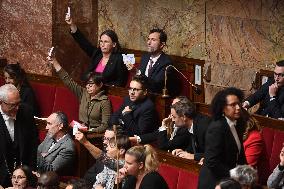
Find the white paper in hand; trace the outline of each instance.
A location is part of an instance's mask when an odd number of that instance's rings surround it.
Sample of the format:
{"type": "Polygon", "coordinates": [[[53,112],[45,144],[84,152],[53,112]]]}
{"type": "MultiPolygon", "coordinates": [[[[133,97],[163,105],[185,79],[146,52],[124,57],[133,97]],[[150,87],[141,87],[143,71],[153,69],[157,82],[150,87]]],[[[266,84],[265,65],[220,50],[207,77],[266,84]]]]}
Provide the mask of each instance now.
{"type": "Polygon", "coordinates": [[[74,124],[73,131],[73,135],[74,135],[78,132],[78,128],[79,128],[77,124],[74,124]]]}
{"type": "Polygon", "coordinates": [[[135,64],[135,58],[134,54],[122,54],[123,58],[124,65],[125,64],[130,64],[128,63],[132,64],[135,64]]]}
{"type": "Polygon", "coordinates": [[[71,9],[68,5],[67,12],[66,16],[70,17],[71,15],[71,9]]]}
{"type": "Polygon", "coordinates": [[[54,47],[51,47],[48,53],[48,56],[51,57],[54,49],[54,47]]]}

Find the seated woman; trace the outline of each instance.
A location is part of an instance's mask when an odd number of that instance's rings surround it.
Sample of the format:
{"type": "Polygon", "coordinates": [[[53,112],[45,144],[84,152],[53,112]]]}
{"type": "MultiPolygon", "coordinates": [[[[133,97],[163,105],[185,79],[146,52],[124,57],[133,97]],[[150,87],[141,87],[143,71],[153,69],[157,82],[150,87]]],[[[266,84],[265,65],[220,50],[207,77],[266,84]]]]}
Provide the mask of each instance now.
{"type": "Polygon", "coordinates": [[[269,177],[267,181],[267,184],[268,188],[284,188],[284,146],[283,146],[280,153],[279,158],[280,156],[280,162],[275,168],[272,173],[269,177]]]}
{"type": "Polygon", "coordinates": [[[157,171],[159,163],[157,157],[156,153],[151,145],[145,145],[143,146],[135,146],[131,148],[126,152],[125,157],[125,163],[124,167],[119,170],[120,174],[119,173],[118,181],[122,182],[123,179],[124,181],[122,189],[134,189],[132,188],[141,189],[168,189],[168,185],[164,179],[157,171]]]}
{"type": "Polygon", "coordinates": [[[91,73],[88,77],[88,80],[86,84],[86,88],[84,88],[75,82],[68,74],[60,65],[57,60],[50,57],[48,57],[49,62],[52,64],[57,73],[60,78],[64,83],[77,97],[80,103],[79,106],[79,120],[89,127],[95,132],[102,133],[106,130],[108,121],[110,117],[111,111],[111,104],[109,98],[105,95],[104,88],[103,79],[101,74],[95,74],[91,73]]]}
{"type": "Polygon", "coordinates": [[[19,63],[15,63],[17,64],[7,64],[4,68],[4,77],[6,84],[12,84],[17,87],[18,91],[19,90],[21,101],[22,102],[30,106],[32,109],[34,113],[34,115],[38,116],[39,114],[39,110],[38,106],[34,92],[27,79],[25,71],[21,68],[19,63]]]}
{"type": "Polygon", "coordinates": [[[250,116],[245,126],[245,131],[243,135],[243,143],[246,159],[248,164],[255,168],[257,168],[258,163],[261,155],[262,154],[263,144],[263,139],[261,133],[261,128],[259,124],[255,118],[251,116],[250,116]]]}
{"type": "Polygon", "coordinates": [[[96,188],[113,189],[117,171],[118,166],[120,168],[123,166],[124,162],[124,158],[125,152],[129,149],[131,145],[129,140],[127,136],[121,135],[120,135],[115,138],[111,138],[107,144],[106,152],[103,151],[89,142],[83,134],[79,131],[75,134],[75,139],[79,141],[82,145],[84,145],[91,154],[95,159],[103,164],[104,164],[104,168],[96,177],[96,181],[93,185],[93,188],[96,188]]]}
{"type": "Polygon", "coordinates": [[[106,30],[101,33],[99,43],[99,49],[91,44],[80,31],[75,24],[71,18],[70,14],[66,14],[66,18],[65,19],[66,23],[70,25],[71,33],[73,37],[80,46],[86,53],[91,59],[91,63],[85,72],[82,76],[81,79],[85,81],[88,78],[86,77],[89,72],[97,72],[101,73],[105,79],[105,84],[110,85],[120,86],[124,87],[126,84],[128,76],[128,71],[125,64],[124,65],[122,54],[118,51],[120,51],[120,46],[117,35],[113,30],[106,30]]]}
{"type": "Polygon", "coordinates": [[[36,187],[36,182],[37,178],[36,177],[32,172],[32,170],[27,166],[24,165],[20,166],[15,169],[11,178],[12,184],[13,186],[6,189],[31,189],[36,187]]]}

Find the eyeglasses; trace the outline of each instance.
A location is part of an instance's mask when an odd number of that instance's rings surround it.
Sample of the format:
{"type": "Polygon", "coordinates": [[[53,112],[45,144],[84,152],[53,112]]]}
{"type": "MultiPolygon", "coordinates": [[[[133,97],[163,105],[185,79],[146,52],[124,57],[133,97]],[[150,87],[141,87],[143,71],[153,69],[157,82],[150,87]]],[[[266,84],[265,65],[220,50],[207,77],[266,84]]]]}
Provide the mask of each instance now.
{"type": "Polygon", "coordinates": [[[141,90],[144,90],[142,89],[132,88],[128,88],[128,91],[131,92],[137,92],[141,90]]]}
{"type": "Polygon", "coordinates": [[[241,107],[241,103],[239,102],[235,102],[230,104],[225,104],[228,106],[233,107],[231,108],[236,108],[237,106],[241,107]]]}
{"type": "Polygon", "coordinates": [[[10,103],[3,101],[2,102],[7,105],[10,109],[13,109],[19,106],[21,102],[21,101],[14,103],[10,103]]]}
{"type": "Polygon", "coordinates": [[[280,78],[284,77],[284,73],[278,73],[274,72],[274,76],[277,77],[282,77],[280,78]]]}
{"type": "Polygon", "coordinates": [[[11,179],[16,180],[20,180],[26,178],[25,176],[20,176],[22,175],[17,176],[13,175],[11,178],[11,179]]]}
{"type": "Polygon", "coordinates": [[[110,41],[105,41],[99,40],[99,43],[102,44],[110,44],[112,42],[110,41]]]}

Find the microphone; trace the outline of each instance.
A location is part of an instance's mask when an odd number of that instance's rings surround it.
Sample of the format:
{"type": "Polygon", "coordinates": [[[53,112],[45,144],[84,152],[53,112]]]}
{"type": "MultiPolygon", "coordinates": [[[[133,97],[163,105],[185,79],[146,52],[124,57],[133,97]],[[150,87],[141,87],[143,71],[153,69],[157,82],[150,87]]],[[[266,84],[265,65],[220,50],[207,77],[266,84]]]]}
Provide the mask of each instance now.
{"type": "Polygon", "coordinates": [[[167,85],[167,72],[168,68],[172,67],[174,69],[188,82],[186,83],[189,83],[193,90],[197,95],[200,95],[202,91],[201,90],[197,85],[195,85],[189,81],[185,75],[174,66],[172,65],[168,65],[165,70],[165,78],[163,92],[162,97],[165,98],[169,97],[166,85],[167,85]]]}

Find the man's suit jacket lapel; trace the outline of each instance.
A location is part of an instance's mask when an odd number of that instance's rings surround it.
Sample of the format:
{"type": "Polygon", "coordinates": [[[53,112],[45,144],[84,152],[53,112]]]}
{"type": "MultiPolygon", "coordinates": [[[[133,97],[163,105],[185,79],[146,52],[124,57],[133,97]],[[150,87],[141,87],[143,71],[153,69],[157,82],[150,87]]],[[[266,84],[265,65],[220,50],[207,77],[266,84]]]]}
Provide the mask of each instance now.
{"type": "Polygon", "coordinates": [[[157,70],[159,66],[160,67],[163,63],[162,61],[164,53],[162,53],[155,63],[151,71],[150,75],[147,76],[150,77],[151,77],[154,72],[155,74],[156,68],[157,70]]]}
{"type": "Polygon", "coordinates": [[[150,54],[148,53],[146,54],[145,54],[141,62],[141,64],[140,69],[141,73],[145,74],[146,69],[150,58],[150,54]]]}
{"type": "Polygon", "coordinates": [[[43,146],[42,144],[42,149],[41,153],[47,153],[52,144],[53,140],[54,141],[52,137],[49,137],[49,139],[48,137],[46,141],[45,139],[43,146]]]}
{"type": "MultiPolygon", "coordinates": [[[[49,151],[48,152],[46,156],[50,155],[51,154],[59,148],[60,148],[60,147],[68,138],[68,136],[65,136],[65,137],[55,144],[53,148],[49,151]]],[[[52,144],[52,140],[51,138],[51,142],[52,144]]]]}

